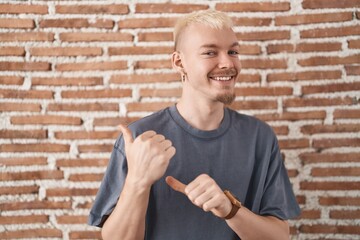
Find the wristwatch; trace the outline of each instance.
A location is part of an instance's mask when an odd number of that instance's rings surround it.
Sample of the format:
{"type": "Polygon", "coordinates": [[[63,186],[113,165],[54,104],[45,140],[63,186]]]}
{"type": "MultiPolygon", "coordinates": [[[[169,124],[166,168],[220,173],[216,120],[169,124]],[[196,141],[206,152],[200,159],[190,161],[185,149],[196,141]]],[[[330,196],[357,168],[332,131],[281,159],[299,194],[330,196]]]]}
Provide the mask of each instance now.
{"type": "Polygon", "coordinates": [[[223,218],[227,220],[232,218],[237,212],[241,207],[242,206],[240,201],[228,190],[225,190],[224,193],[228,198],[230,201],[232,205],[232,208],[229,214],[223,218]]]}

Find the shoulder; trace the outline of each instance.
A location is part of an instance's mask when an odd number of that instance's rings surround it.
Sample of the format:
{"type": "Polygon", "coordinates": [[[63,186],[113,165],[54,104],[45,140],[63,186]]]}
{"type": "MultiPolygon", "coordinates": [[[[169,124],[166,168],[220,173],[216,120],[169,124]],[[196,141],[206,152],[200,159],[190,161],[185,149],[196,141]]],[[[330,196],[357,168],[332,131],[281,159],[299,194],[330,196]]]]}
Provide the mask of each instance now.
{"type": "Polygon", "coordinates": [[[231,109],[228,109],[231,118],[232,124],[233,127],[239,130],[252,133],[253,134],[261,135],[263,137],[270,138],[274,138],[275,134],[271,126],[267,123],[253,116],[243,114],[231,109]]]}

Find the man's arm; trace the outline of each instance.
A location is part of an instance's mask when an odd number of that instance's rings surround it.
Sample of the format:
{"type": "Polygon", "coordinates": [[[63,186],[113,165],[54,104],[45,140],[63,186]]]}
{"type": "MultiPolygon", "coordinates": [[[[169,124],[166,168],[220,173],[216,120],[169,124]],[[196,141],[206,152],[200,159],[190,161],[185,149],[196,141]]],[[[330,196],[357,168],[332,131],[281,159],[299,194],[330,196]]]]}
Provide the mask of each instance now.
{"type": "MultiPolygon", "coordinates": [[[[172,177],[167,177],[166,181],[170,187],[186,195],[193,204],[201,208],[205,211],[211,211],[215,216],[223,218],[229,214],[233,205],[214,180],[206,174],[202,174],[190,183],[186,185],[172,177]]],[[[234,217],[226,221],[229,226],[241,239],[248,240],[266,239],[287,240],[289,239],[289,227],[287,221],[283,221],[273,216],[261,216],[254,213],[242,206],[238,211],[234,217]]]]}
{"type": "Polygon", "coordinates": [[[134,141],[130,129],[120,125],[120,128],[123,134],[128,167],[128,172],[123,189],[115,208],[109,217],[105,222],[102,229],[102,236],[104,240],[109,239],[113,240],[118,239],[125,240],[129,239],[134,240],[144,238],[145,224],[145,217],[149,199],[150,189],[153,183],[163,176],[168,166],[170,159],[174,156],[176,151],[169,140],[153,131],[148,131],[140,135],[134,141]]]}

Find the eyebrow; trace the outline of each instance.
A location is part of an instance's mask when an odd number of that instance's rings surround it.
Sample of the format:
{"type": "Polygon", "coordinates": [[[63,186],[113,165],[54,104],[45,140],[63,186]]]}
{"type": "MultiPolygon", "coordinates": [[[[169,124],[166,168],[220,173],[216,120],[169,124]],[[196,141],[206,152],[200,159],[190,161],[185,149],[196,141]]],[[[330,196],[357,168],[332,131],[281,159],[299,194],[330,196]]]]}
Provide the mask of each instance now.
{"type": "MultiPolygon", "coordinates": [[[[203,44],[205,45],[201,45],[200,48],[219,48],[219,46],[215,44],[203,44]]],[[[234,47],[239,46],[239,43],[238,42],[234,42],[230,47],[230,48],[234,47]]]]}

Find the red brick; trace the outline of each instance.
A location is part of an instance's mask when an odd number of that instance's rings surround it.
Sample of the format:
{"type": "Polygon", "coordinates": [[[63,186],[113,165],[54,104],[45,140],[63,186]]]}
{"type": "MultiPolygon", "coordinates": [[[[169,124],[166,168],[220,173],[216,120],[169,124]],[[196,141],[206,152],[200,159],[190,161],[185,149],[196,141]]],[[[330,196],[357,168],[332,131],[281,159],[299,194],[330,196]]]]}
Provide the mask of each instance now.
{"type": "Polygon", "coordinates": [[[338,22],[351,21],[353,18],[352,12],[337,12],[336,13],[332,13],[310,14],[305,14],[285,16],[279,16],[275,17],[275,24],[276,26],[287,25],[300,25],[317,23],[321,23],[338,22]]]}
{"type": "Polygon", "coordinates": [[[297,176],[298,176],[299,173],[298,170],[294,169],[291,169],[287,170],[287,173],[289,178],[293,178],[297,176]]]}
{"type": "Polygon", "coordinates": [[[317,177],[321,177],[340,176],[359,176],[360,174],[360,168],[352,167],[347,167],[349,168],[344,167],[342,168],[338,167],[334,168],[322,168],[318,167],[320,168],[313,168],[311,171],[311,176],[317,177]]]}
{"type": "Polygon", "coordinates": [[[258,45],[242,44],[239,47],[239,53],[242,55],[260,55],[262,51],[261,52],[261,47],[258,45]]]}
{"type": "Polygon", "coordinates": [[[349,64],[354,63],[360,63],[360,55],[349,55],[351,56],[343,57],[339,57],[335,56],[331,57],[312,57],[305,59],[299,60],[298,63],[302,66],[310,66],[329,65],[349,64]]]}
{"type": "Polygon", "coordinates": [[[69,188],[51,188],[46,190],[46,195],[47,197],[74,196],[95,196],[98,190],[97,188],[69,188]]]}
{"type": "Polygon", "coordinates": [[[37,125],[41,124],[42,125],[81,125],[82,123],[82,119],[78,117],[73,117],[54,115],[34,115],[32,116],[15,116],[11,117],[10,121],[12,124],[19,125],[29,125],[29,124],[33,125],[33,124],[37,125]]]}
{"type": "Polygon", "coordinates": [[[283,101],[283,106],[287,108],[294,107],[298,107],[317,106],[329,106],[346,105],[350,105],[354,104],[354,102],[352,98],[348,97],[344,98],[301,98],[287,99],[283,101]]]}
{"type": "Polygon", "coordinates": [[[279,81],[293,81],[312,80],[333,79],[341,79],[342,73],[342,72],[338,70],[333,70],[335,71],[314,71],[294,72],[272,73],[267,75],[267,80],[268,82],[279,81]]]}
{"type": "Polygon", "coordinates": [[[238,18],[232,18],[233,24],[236,26],[270,26],[272,19],[270,18],[258,18],[252,17],[254,18],[244,17],[240,17],[238,18]]]}
{"type": "Polygon", "coordinates": [[[69,234],[69,238],[72,239],[76,240],[79,239],[101,239],[101,234],[100,230],[96,231],[71,231],[69,234]]]}
{"type": "Polygon", "coordinates": [[[116,15],[129,13],[129,10],[128,5],[124,4],[111,4],[103,5],[105,4],[93,5],[75,5],[71,4],[73,5],[59,5],[55,6],[55,9],[56,13],[71,14],[116,14],[116,15]]]}
{"type": "Polygon", "coordinates": [[[348,40],[348,46],[351,50],[351,48],[355,49],[359,49],[360,47],[360,40],[348,40]]]}
{"type": "Polygon", "coordinates": [[[336,125],[306,125],[301,127],[301,132],[305,134],[328,133],[333,133],[352,132],[359,132],[360,130],[360,124],[338,124],[336,125]]]}
{"type": "Polygon", "coordinates": [[[194,4],[182,4],[166,3],[150,4],[144,3],[146,4],[140,4],[140,3],[135,5],[135,13],[189,13],[195,11],[208,9],[209,7],[208,5],[194,4]]]}
{"type": "Polygon", "coordinates": [[[275,31],[264,31],[250,32],[246,32],[236,33],[236,35],[239,40],[246,41],[262,41],[275,40],[279,40],[290,39],[290,31],[286,30],[279,30],[275,31]]]}
{"type": "Polygon", "coordinates": [[[114,25],[114,21],[107,19],[98,19],[93,22],[93,21],[85,19],[79,18],[74,18],[72,19],[50,19],[40,20],[39,25],[40,28],[101,28],[112,29],[114,25]]]}
{"type": "Polygon", "coordinates": [[[0,97],[3,98],[8,98],[8,99],[12,98],[19,99],[53,99],[53,97],[54,93],[52,91],[44,90],[12,90],[0,89],[0,97]]]}
{"type": "MultiPolygon", "coordinates": [[[[336,92],[353,91],[360,90],[360,82],[355,82],[353,83],[344,83],[334,84],[311,86],[303,86],[302,89],[301,88],[303,94],[325,93],[327,92],[330,93],[336,92]]],[[[354,101],[354,104],[356,104],[356,101],[354,101]]]]}
{"type": "Polygon", "coordinates": [[[337,190],[342,191],[340,190],[347,191],[356,190],[360,190],[360,182],[352,181],[344,181],[340,182],[328,181],[310,181],[308,182],[300,182],[300,189],[303,190],[313,190],[317,191],[322,190],[328,190],[326,191],[333,190],[337,190]]]}
{"type": "Polygon", "coordinates": [[[138,38],[139,42],[154,42],[169,41],[173,41],[173,33],[171,32],[143,32],[145,33],[140,32],[139,34],[138,32],[138,38]]]}
{"type": "Polygon", "coordinates": [[[47,110],[50,111],[56,111],[54,112],[63,111],[114,111],[118,112],[119,110],[119,106],[118,104],[110,103],[85,103],[83,104],[49,104],[47,110]]]}
{"type": "Polygon", "coordinates": [[[281,149],[291,149],[308,148],[310,145],[309,140],[307,139],[287,139],[285,140],[279,140],[279,145],[281,149]]]}
{"type": "Polygon", "coordinates": [[[24,78],[23,77],[11,76],[0,76],[0,84],[3,85],[23,85],[24,81],[24,78]]]}
{"type": "Polygon", "coordinates": [[[62,216],[57,216],[56,219],[57,223],[60,224],[87,224],[87,220],[88,216],[80,215],[64,215],[62,216]]]}
{"type": "Polygon", "coordinates": [[[333,210],[331,211],[330,212],[330,218],[335,219],[359,219],[360,217],[360,210],[333,210]]]}
{"type": "Polygon", "coordinates": [[[360,119],[360,110],[358,109],[335,109],[334,114],[333,112],[334,119],[360,119]]]}
{"type": "Polygon", "coordinates": [[[321,205],[330,206],[360,206],[360,197],[326,197],[320,196],[319,198],[319,202],[321,205]]]}
{"type": "Polygon", "coordinates": [[[110,56],[117,55],[145,55],[164,54],[171,54],[173,51],[173,47],[167,47],[165,46],[161,47],[155,46],[157,47],[146,46],[148,47],[141,47],[134,46],[130,47],[110,47],[108,51],[110,56]]]}
{"type": "Polygon", "coordinates": [[[26,157],[20,158],[22,157],[17,158],[13,157],[10,157],[6,158],[0,158],[0,165],[11,166],[18,166],[25,165],[23,166],[34,165],[47,165],[47,158],[43,157],[26,157]]]}
{"type": "Polygon", "coordinates": [[[48,6],[46,5],[36,5],[33,3],[31,4],[0,4],[0,13],[9,14],[47,14],[48,12],[48,6]]]}
{"type": "Polygon", "coordinates": [[[307,9],[308,8],[312,9],[325,8],[347,8],[360,7],[360,1],[358,0],[347,0],[343,1],[333,0],[325,0],[327,1],[319,0],[303,0],[302,4],[303,8],[307,9]]]}
{"type": "Polygon", "coordinates": [[[113,145],[111,144],[89,144],[87,145],[79,145],[78,148],[79,152],[82,153],[110,153],[113,149],[113,145]]]}
{"type": "Polygon", "coordinates": [[[55,67],[57,71],[93,71],[97,70],[101,71],[112,70],[122,70],[127,68],[127,61],[115,61],[111,62],[92,62],[72,63],[67,63],[57,64],[55,67]]]}
{"type": "Polygon", "coordinates": [[[304,30],[300,31],[300,37],[303,38],[325,38],[332,37],[349,36],[353,35],[356,36],[360,34],[360,25],[355,25],[353,26],[336,27],[328,28],[314,29],[304,30]]]}
{"type": "Polygon", "coordinates": [[[44,228],[38,229],[32,229],[34,228],[27,230],[22,230],[8,231],[0,232],[0,238],[3,239],[13,239],[22,238],[20,239],[27,238],[25,239],[34,238],[38,238],[36,239],[43,238],[61,238],[63,237],[62,232],[61,230],[55,229],[44,228]]]}
{"type": "Polygon", "coordinates": [[[154,112],[172,105],[174,105],[174,102],[152,102],[150,103],[129,103],[127,104],[127,108],[128,112],[154,112]]]}
{"type": "Polygon", "coordinates": [[[279,12],[291,10],[290,9],[290,3],[288,2],[239,2],[235,3],[217,3],[215,7],[217,11],[218,10],[228,12],[274,12],[281,11],[279,12]]]}
{"type": "Polygon", "coordinates": [[[164,28],[173,27],[175,24],[177,19],[175,18],[165,18],[160,17],[156,18],[130,18],[122,20],[121,19],[118,23],[120,29],[126,29],[131,28],[129,29],[144,28],[164,28]]]}
{"type": "Polygon", "coordinates": [[[360,75],[360,65],[347,65],[349,66],[345,66],[345,70],[347,75],[360,75]]]}
{"type": "Polygon", "coordinates": [[[249,100],[245,101],[234,101],[229,107],[235,110],[241,110],[260,109],[277,109],[278,106],[277,101],[269,100],[254,100],[252,101],[249,100]]]}
{"type": "Polygon", "coordinates": [[[45,143],[41,144],[29,143],[27,144],[4,144],[0,145],[0,148],[1,152],[45,152],[49,153],[62,152],[69,152],[70,148],[70,146],[65,144],[59,144],[45,143]]]}
{"type": "Polygon", "coordinates": [[[133,41],[133,35],[129,33],[109,32],[104,33],[96,32],[68,32],[64,33],[60,33],[59,36],[60,40],[64,42],[122,42],[122,41],[126,42],[133,41]]]}
{"type": "MultiPolygon", "coordinates": [[[[39,186],[22,186],[18,187],[12,186],[10,187],[0,187],[0,194],[3,195],[12,195],[29,194],[38,194],[39,192],[39,186]]],[[[5,223],[1,223],[1,221],[5,222],[3,221],[5,220],[0,218],[0,224],[5,224],[5,223]]],[[[8,220],[11,221],[11,219],[8,220]]],[[[0,162],[1,164],[1,159],[0,162]]]]}
{"type": "Polygon", "coordinates": [[[170,60],[145,60],[143,61],[137,61],[134,66],[135,69],[158,69],[163,68],[172,69],[172,64],[170,60]]]}
{"type": "Polygon", "coordinates": [[[50,63],[44,62],[1,62],[0,67],[0,71],[47,71],[51,70],[50,65],[50,63]]]}
{"type": "Polygon", "coordinates": [[[321,218],[321,211],[319,210],[302,210],[301,215],[297,218],[300,219],[317,219],[321,218]]]}
{"type": "Polygon", "coordinates": [[[176,89],[140,89],[140,96],[143,97],[179,97],[181,96],[182,90],[178,88],[174,88],[176,89]]]}
{"type": "Polygon", "coordinates": [[[291,121],[305,120],[312,119],[325,119],[326,115],[326,111],[308,111],[306,112],[284,112],[281,114],[273,113],[275,114],[256,114],[255,116],[263,120],[264,121],[278,121],[282,120],[291,121]]]}
{"type": "Polygon", "coordinates": [[[102,78],[98,77],[81,77],[77,78],[73,77],[74,78],[58,77],[46,77],[42,78],[38,77],[34,77],[31,79],[32,85],[33,86],[83,86],[90,86],[103,85],[103,81],[102,78]]]}
{"type": "Polygon", "coordinates": [[[22,210],[27,209],[25,210],[44,209],[51,209],[56,210],[67,209],[71,209],[72,205],[73,204],[69,201],[52,201],[44,200],[40,201],[37,200],[33,201],[21,202],[11,201],[13,202],[0,203],[0,209],[5,209],[8,211],[15,211],[22,210]]]}
{"type": "Polygon", "coordinates": [[[48,223],[49,221],[49,216],[45,215],[24,215],[22,216],[0,216],[0,224],[4,225],[15,224],[24,224],[43,223],[48,223]]]}
{"type": "Polygon", "coordinates": [[[99,159],[95,158],[96,159],[60,159],[56,161],[56,166],[61,167],[103,167],[107,166],[108,160],[108,158],[99,159]]]}
{"type": "Polygon", "coordinates": [[[52,179],[61,179],[65,176],[64,175],[62,171],[52,170],[49,170],[45,171],[38,171],[18,172],[10,172],[2,173],[0,176],[0,180],[3,181],[9,181],[28,180],[33,180],[52,179]]]}
{"type": "Polygon", "coordinates": [[[287,135],[289,132],[289,127],[287,126],[272,126],[272,128],[274,131],[276,135],[287,135]]]}
{"type": "Polygon", "coordinates": [[[354,225],[345,225],[347,226],[339,225],[328,225],[314,224],[312,225],[301,225],[299,229],[300,232],[305,233],[314,233],[318,234],[322,233],[333,234],[360,234],[360,229],[358,226],[354,225]]]}
{"type": "Polygon", "coordinates": [[[31,112],[40,112],[41,110],[41,106],[40,104],[28,103],[23,103],[3,102],[1,103],[0,104],[0,111],[12,111],[31,112]]]}
{"type": "Polygon", "coordinates": [[[119,132],[117,131],[74,131],[60,132],[56,131],[55,134],[55,138],[60,139],[115,139],[119,136],[119,132]]]}
{"type": "Polygon", "coordinates": [[[110,79],[110,83],[114,84],[133,83],[149,83],[164,82],[162,83],[171,82],[180,82],[180,75],[176,73],[171,73],[167,74],[165,73],[162,73],[158,74],[137,74],[129,75],[125,74],[117,75],[112,75],[110,79]]]}
{"type": "Polygon", "coordinates": [[[314,139],[313,142],[313,147],[318,148],[325,148],[344,147],[359,147],[360,145],[360,138],[353,138],[355,139],[349,138],[342,138],[340,139],[314,139]]]}
{"type": "Polygon", "coordinates": [[[311,152],[309,153],[303,153],[299,155],[299,157],[302,161],[303,164],[321,163],[326,162],[332,163],[343,162],[360,162],[360,153],[353,152],[345,153],[323,153],[311,152]]]}
{"type": "Polygon", "coordinates": [[[127,125],[135,121],[140,119],[140,117],[106,117],[102,118],[95,118],[93,121],[93,125],[96,126],[118,126],[120,123],[123,124],[127,125]]]}
{"type": "Polygon", "coordinates": [[[0,41],[5,42],[26,42],[30,41],[39,42],[53,41],[54,39],[54,33],[44,32],[15,32],[17,33],[12,32],[10,33],[0,33],[0,41]]]}
{"type": "Polygon", "coordinates": [[[98,47],[69,47],[33,47],[35,48],[30,48],[30,54],[33,56],[98,56],[102,55],[102,49],[98,47]]]}
{"type": "Polygon", "coordinates": [[[92,207],[93,203],[94,202],[83,202],[85,203],[80,203],[76,204],[76,208],[79,209],[90,209],[92,207]]]}
{"type": "Polygon", "coordinates": [[[30,139],[28,138],[42,139],[47,138],[47,130],[0,130],[0,138],[12,139],[21,138],[30,139]]]}
{"type": "Polygon", "coordinates": [[[283,69],[287,68],[287,61],[283,59],[246,59],[241,61],[242,67],[242,68],[247,69],[283,69]]]}
{"type": "Polygon", "coordinates": [[[6,28],[25,29],[31,29],[35,28],[35,25],[34,20],[30,19],[26,19],[14,18],[13,19],[9,18],[0,18],[0,28],[6,28]]]}
{"type": "Polygon", "coordinates": [[[335,42],[324,42],[320,43],[302,43],[294,45],[290,44],[272,44],[267,46],[267,50],[268,54],[278,53],[285,52],[291,53],[302,52],[312,52],[333,51],[340,51],[342,47],[341,43],[335,42]]]}
{"type": "Polygon", "coordinates": [[[88,173],[86,174],[71,174],[69,177],[69,181],[80,182],[89,182],[93,181],[100,182],[103,178],[103,174],[88,173]]]}
{"type": "Polygon", "coordinates": [[[65,99],[68,98],[106,98],[116,98],[131,97],[132,95],[132,90],[130,89],[107,89],[103,90],[90,90],[66,91],[62,91],[61,96],[61,97],[65,99]]]}
{"type": "Polygon", "coordinates": [[[22,47],[0,47],[0,56],[25,56],[25,49],[22,47]]]}
{"type": "Polygon", "coordinates": [[[273,96],[288,95],[292,95],[293,89],[290,87],[243,87],[241,88],[235,88],[235,92],[237,96],[273,96]]]}

